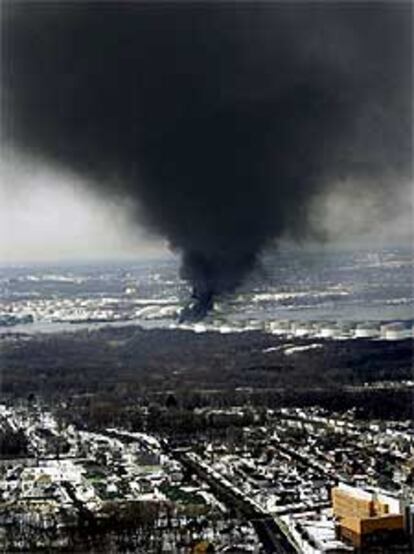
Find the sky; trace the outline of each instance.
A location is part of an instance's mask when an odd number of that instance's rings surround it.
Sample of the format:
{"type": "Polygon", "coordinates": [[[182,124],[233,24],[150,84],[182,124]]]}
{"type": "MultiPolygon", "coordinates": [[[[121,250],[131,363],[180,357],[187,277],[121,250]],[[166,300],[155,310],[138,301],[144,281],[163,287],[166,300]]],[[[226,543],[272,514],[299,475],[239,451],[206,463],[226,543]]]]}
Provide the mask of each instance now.
{"type": "Polygon", "coordinates": [[[131,221],[126,202],[103,199],[92,193],[81,179],[75,175],[67,173],[13,156],[8,151],[8,159],[1,161],[0,203],[0,263],[34,262],[85,260],[142,259],[167,256],[169,253],[164,240],[151,235],[142,227],[131,221]]]}
{"type": "MultiPolygon", "coordinates": [[[[23,158],[8,151],[0,162],[0,263],[63,261],[80,260],[110,260],[163,258],[172,255],[164,239],[148,232],[146,228],[130,216],[128,202],[104,199],[95,194],[80,177],[23,158]]],[[[342,194],[339,184],[321,203],[315,202],[312,216],[328,242],[324,241],[317,243],[308,241],[304,246],[339,247],[365,246],[379,247],[412,244],[414,221],[413,217],[414,193],[412,184],[408,183],[388,200],[396,207],[386,222],[378,215],[379,209],[372,197],[366,196],[362,193],[342,194]]]]}
{"type": "Polygon", "coordinates": [[[0,155],[0,262],[81,259],[143,258],[167,255],[169,243],[181,254],[183,276],[207,296],[234,288],[254,266],[263,250],[295,237],[306,247],[319,239],[324,247],[409,244],[413,240],[412,125],[412,9],[409,2],[205,3],[162,4],[139,2],[51,2],[2,0],[1,30],[3,40],[1,72],[3,150],[0,155]]]}

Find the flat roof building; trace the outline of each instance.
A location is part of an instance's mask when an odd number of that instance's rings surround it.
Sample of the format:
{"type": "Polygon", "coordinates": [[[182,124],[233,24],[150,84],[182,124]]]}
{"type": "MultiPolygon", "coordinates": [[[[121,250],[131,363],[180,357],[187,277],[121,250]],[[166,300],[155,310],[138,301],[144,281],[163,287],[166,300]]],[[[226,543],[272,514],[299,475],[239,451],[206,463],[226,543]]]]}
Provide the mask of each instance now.
{"type": "Polygon", "coordinates": [[[332,497],[333,511],[338,523],[338,537],[358,549],[364,548],[374,544],[397,544],[404,541],[404,518],[397,500],[383,495],[370,492],[343,484],[332,489],[332,497]]]}

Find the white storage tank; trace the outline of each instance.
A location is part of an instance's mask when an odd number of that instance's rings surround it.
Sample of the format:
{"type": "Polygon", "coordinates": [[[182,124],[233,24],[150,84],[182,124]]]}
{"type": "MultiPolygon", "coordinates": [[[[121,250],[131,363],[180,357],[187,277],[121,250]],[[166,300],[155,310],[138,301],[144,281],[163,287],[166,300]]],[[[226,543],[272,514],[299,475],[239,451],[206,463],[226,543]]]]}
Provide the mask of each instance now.
{"type": "Polygon", "coordinates": [[[368,323],[361,323],[356,326],[354,337],[357,338],[376,338],[380,336],[380,330],[378,324],[368,323]]]}
{"type": "Polygon", "coordinates": [[[311,335],[314,329],[312,323],[308,322],[297,321],[292,324],[292,333],[293,333],[295,337],[305,337],[311,335]]]}
{"type": "Polygon", "coordinates": [[[274,321],[269,323],[269,328],[271,333],[277,335],[285,335],[290,333],[291,331],[291,325],[292,325],[290,321],[274,321]]]}
{"type": "Polygon", "coordinates": [[[246,323],[246,324],[245,328],[249,330],[264,330],[265,325],[262,321],[254,319],[249,319],[246,323]]]}
{"type": "Polygon", "coordinates": [[[218,329],[221,334],[228,334],[233,332],[232,327],[231,329],[230,325],[224,324],[220,326],[219,329],[218,329]]]}
{"type": "Polygon", "coordinates": [[[318,336],[322,337],[323,338],[334,338],[338,333],[338,326],[333,322],[325,322],[320,324],[318,336]]]}
{"type": "Polygon", "coordinates": [[[382,337],[386,340],[400,340],[405,339],[410,337],[410,331],[404,323],[400,322],[396,322],[381,326],[381,333],[382,337]]]}
{"type": "Polygon", "coordinates": [[[338,325],[338,334],[339,332],[338,338],[341,339],[348,339],[353,338],[353,337],[355,333],[356,323],[354,322],[344,321],[346,322],[340,322],[338,325]]]}

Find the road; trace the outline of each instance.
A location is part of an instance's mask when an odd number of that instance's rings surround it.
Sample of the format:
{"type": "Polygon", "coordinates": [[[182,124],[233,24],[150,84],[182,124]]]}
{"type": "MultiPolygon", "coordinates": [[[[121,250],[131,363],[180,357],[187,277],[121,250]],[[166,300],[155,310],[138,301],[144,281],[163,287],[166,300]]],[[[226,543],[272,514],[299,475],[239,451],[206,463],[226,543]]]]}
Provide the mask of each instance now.
{"type": "Polygon", "coordinates": [[[241,512],[247,520],[251,522],[261,542],[266,554],[296,554],[299,552],[290,538],[281,527],[278,520],[265,511],[256,503],[249,498],[239,489],[231,483],[224,477],[211,468],[197,456],[193,453],[187,452],[179,452],[175,454],[177,459],[184,465],[188,467],[211,486],[212,490],[231,508],[235,508],[241,512]]]}

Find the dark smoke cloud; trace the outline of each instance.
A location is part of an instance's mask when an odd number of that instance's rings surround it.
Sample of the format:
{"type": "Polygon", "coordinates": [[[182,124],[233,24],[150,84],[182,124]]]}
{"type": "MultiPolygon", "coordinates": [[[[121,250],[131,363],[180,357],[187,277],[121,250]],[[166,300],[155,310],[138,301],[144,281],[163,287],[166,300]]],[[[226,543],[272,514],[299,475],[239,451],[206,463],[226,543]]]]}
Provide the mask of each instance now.
{"type": "Polygon", "coordinates": [[[215,294],[234,289],[255,263],[260,252],[271,241],[286,234],[298,238],[310,232],[307,213],[310,202],[334,181],[359,181],[372,193],[376,188],[393,187],[411,176],[411,2],[234,3],[48,2],[3,1],[2,40],[3,137],[28,155],[68,167],[89,178],[100,193],[127,196],[150,227],[168,238],[172,246],[182,252],[182,275],[192,283],[195,297],[208,309],[215,294]]]}

